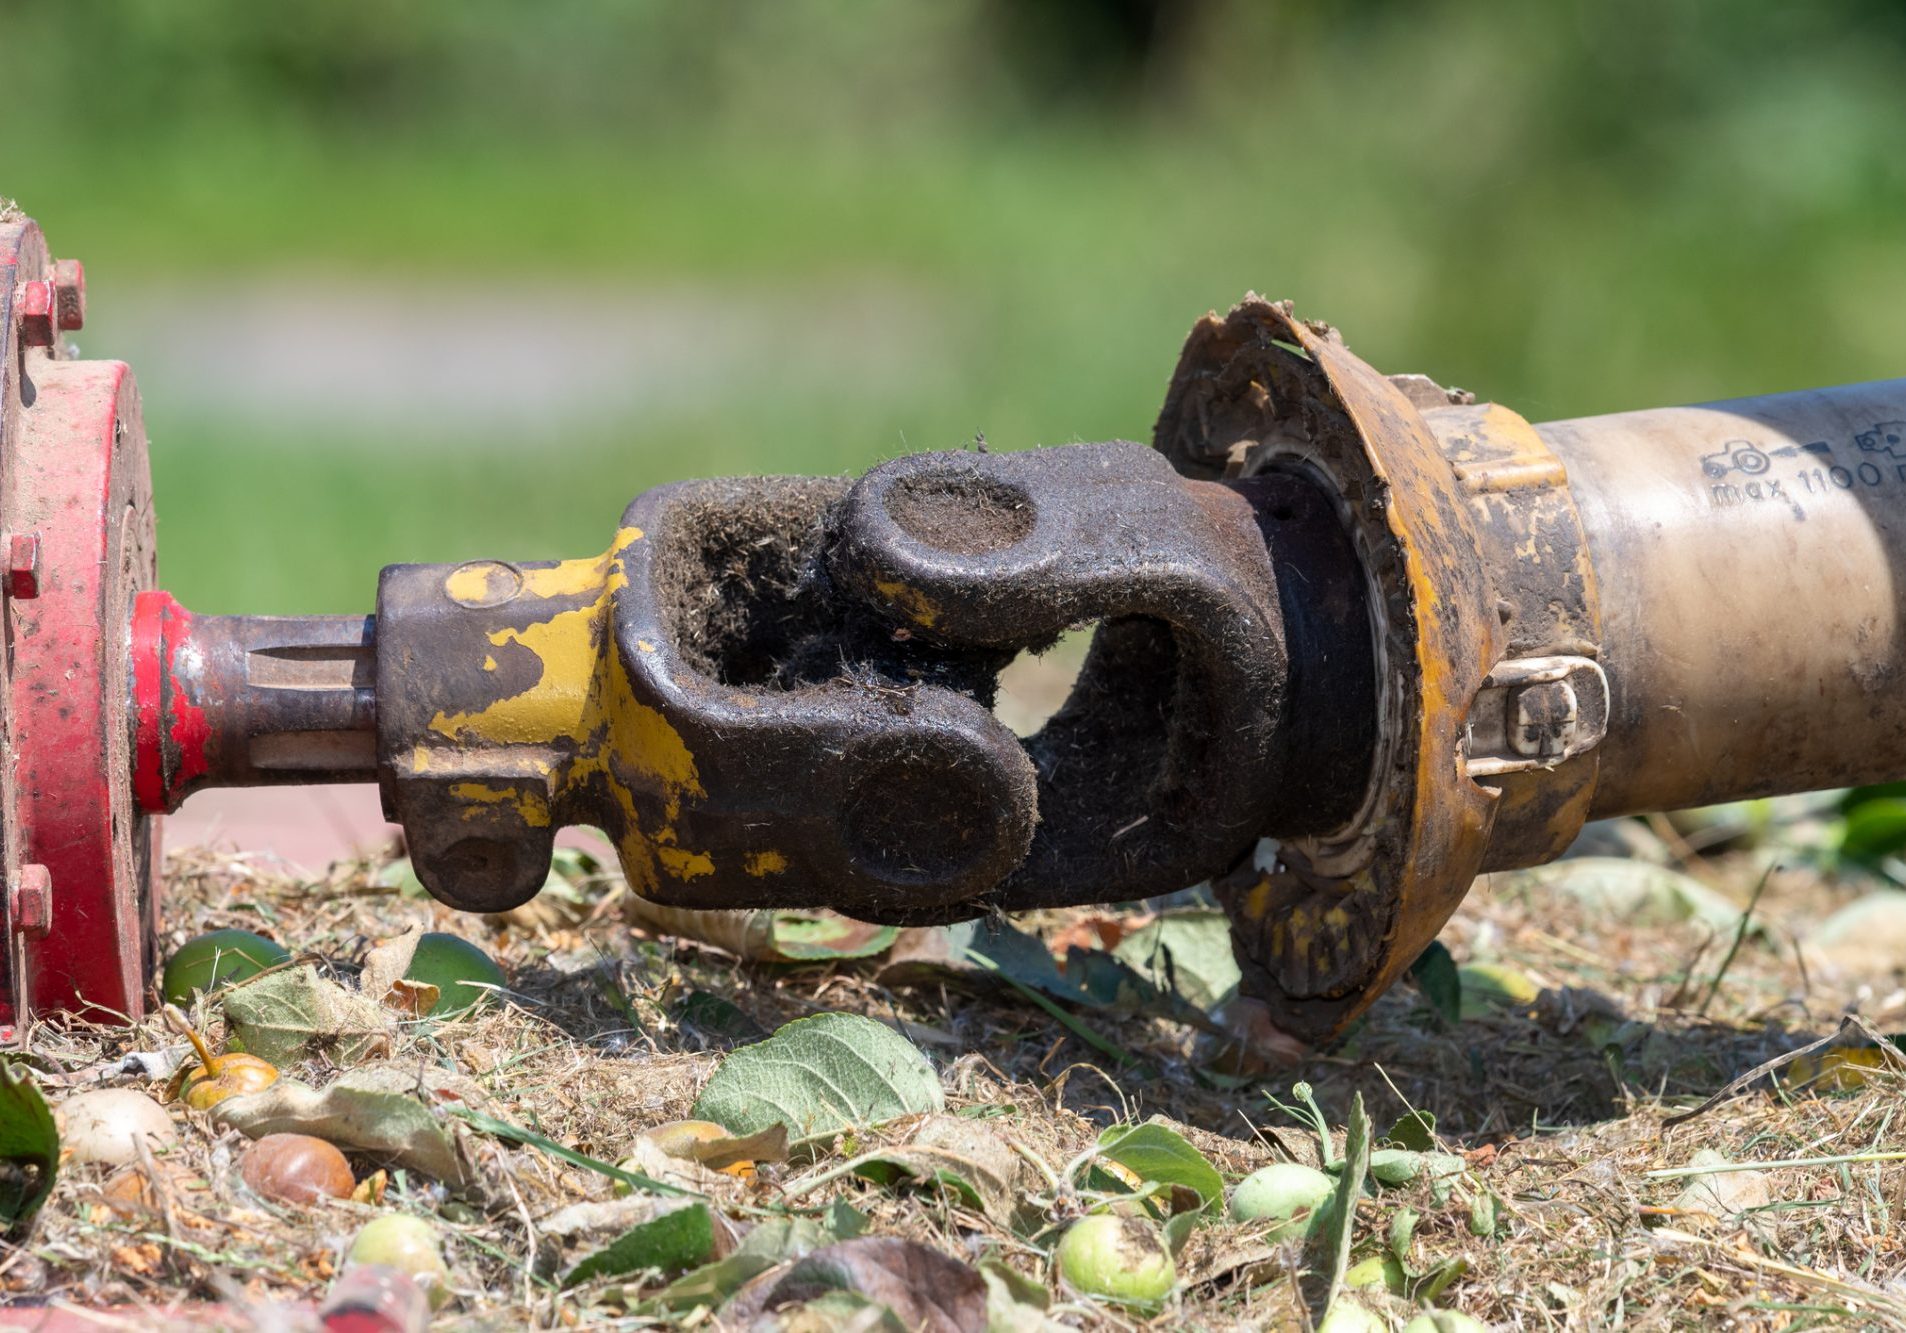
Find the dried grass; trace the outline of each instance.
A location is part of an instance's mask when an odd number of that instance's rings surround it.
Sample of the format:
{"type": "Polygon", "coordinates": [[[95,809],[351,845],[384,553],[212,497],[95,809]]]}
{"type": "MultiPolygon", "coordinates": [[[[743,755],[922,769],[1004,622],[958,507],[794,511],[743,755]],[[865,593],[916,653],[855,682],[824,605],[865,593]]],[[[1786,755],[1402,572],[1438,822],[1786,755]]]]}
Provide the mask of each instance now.
{"type": "MultiPolygon", "coordinates": [[[[474,1019],[407,1039],[401,1054],[454,1067],[484,1084],[504,1118],[613,1161],[640,1127],[683,1116],[720,1053],[669,1015],[688,990],[726,997],[764,1029],[819,1010],[853,1010],[898,1025],[936,1060],[954,1109],[984,1107],[1022,1153],[1058,1168],[1114,1117],[1170,1116],[1230,1176],[1314,1147],[1264,1099],[1306,1078],[1336,1125],[1359,1091],[1380,1128],[1412,1107],[1435,1112],[1440,1133],[1511,1213],[1499,1237],[1475,1237],[1460,1201],[1437,1207],[1423,1185],[1364,1201],[1361,1232],[1379,1237],[1398,1206],[1419,1209],[1418,1256],[1469,1263],[1443,1302],[1507,1328],[1798,1328],[1828,1323],[1889,1327],[1905,1313],[1906,1164],[1863,1162],[1766,1172],[1771,1205],[1732,1221],[1669,1209],[1686,1182],[1647,1177],[1710,1146],[1740,1161],[1895,1150],[1900,1076],[1880,1072],[1852,1095],[1776,1094],[1764,1084],[1678,1128],[1661,1122],[1751,1066],[1829,1030],[1848,1006],[1897,1026],[1906,993],[1805,974],[1790,932],[1851,892],[1809,875],[1776,875],[1757,911],[1771,935],[1741,948],[1705,1017],[1697,1011],[1728,940],[1710,941],[1698,925],[1634,929],[1547,902],[1538,908],[1480,884],[1444,937],[1458,958],[1491,957],[1527,971],[1548,989],[1529,1012],[1497,1012],[1442,1030],[1411,990],[1388,995],[1344,1047],[1245,1087],[1217,1087],[1201,1072],[1207,1039],[1158,1018],[1081,1016],[1144,1069],[1126,1073],[1012,994],[887,990],[865,963],[798,969],[742,966],[713,951],[648,937],[619,923],[609,903],[582,925],[499,926],[377,887],[370,865],[339,866],[323,883],[296,882],[240,856],[177,855],[168,873],[169,945],[210,927],[255,926],[346,971],[371,942],[418,922],[464,934],[494,951],[512,975],[511,1001],[474,1019]]],[[[184,1112],[180,1147],[163,1162],[153,1207],[107,1206],[101,1170],[70,1167],[26,1242],[0,1253],[6,1299],[166,1309],[182,1301],[221,1300],[252,1306],[320,1297],[366,1206],[284,1208],[261,1204],[236,1182],[238,1138],[184,1112]]],[[[500,1154],[499,1203],[484,1212],[451,1202],[445,1224],[458,1299],[445,1323],[475,1327],[602,1326],[615,1317],[600,1288],[561,1293],[534,1272],[542,1218],[567,1203],[609,1196],[604,1178],[524,1148],[500,1154]]],[[[1190,1283],[1157,1327],[1302,1327],[1288,1277],[1301,1255],[1262,1247],[1243,1227],[1205,1227],[1180,1259],[1190,1283]]],[[[827,1185],[802,1203],[848,1198],[872,1216],[875,1232],[918,1238],[969,1260],[991,1252],[1043,1278],[1043,1259],[1026,1241],[939,1196],[893,1194],[850,1178],[827,1185]]],[[[106,1078],[126,1053],[176,1044],[151,1025],[139,1030],[37,1028],[30,1038],[54,1092],[106,1078]]],[[[803,1166],[764,1166],[752,1182],[721,1178],[724,1203],[768,1205],[803,1166]]],[[[386,1206],[435,1209],[446,1202],[433,1182],[394,1180],[386,1206]]],[[[1144,1320],[1071,1302],[1060,1317],[1085,1327],[1142,1327],[1144,1320]]],[[[1753,866],[1715,861],[1708,876],[1742,903],[1753,886],[1753,866]]]]}

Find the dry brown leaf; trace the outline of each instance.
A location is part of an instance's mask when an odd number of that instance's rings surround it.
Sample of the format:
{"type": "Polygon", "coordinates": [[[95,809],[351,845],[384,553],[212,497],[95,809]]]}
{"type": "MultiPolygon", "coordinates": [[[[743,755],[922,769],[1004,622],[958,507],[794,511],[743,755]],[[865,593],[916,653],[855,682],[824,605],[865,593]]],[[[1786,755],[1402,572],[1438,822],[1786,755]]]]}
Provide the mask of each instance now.
{"type": "MultiPolygon", "coordinates": [[[[413,924],[401,935],[380,942],[367,952],[360,976],[359,986],[362,994],[384,1004],[391,1004],[392,991],[404,980],[424,932],[422,925],[413,924]]],[[[415,1013],[401,999],[391,1007],[415,1013]]]]}
{"type": "Polygon", "coordinates": [[[426,1015],[434,1008],[441,994],[440,988],[432,984],[399,978],[382,997],[381,1002],[387,1007],[414,1018],[426,1015]]]}

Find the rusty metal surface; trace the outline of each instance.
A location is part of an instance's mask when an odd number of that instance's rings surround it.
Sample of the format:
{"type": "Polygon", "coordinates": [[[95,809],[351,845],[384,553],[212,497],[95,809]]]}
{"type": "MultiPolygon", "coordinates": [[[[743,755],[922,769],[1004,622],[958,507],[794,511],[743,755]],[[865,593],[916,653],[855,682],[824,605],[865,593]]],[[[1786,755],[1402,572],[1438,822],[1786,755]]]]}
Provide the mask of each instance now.
{"type": "Polygon", "coordinates": [[[1608,709],[1608,684],[1600,664],[1602,632],[1599,588],[1566,468],[1528,421],[1498,404],[1446,405],[1422,413],[1471,506],[1494,614],[1508,634],[1501,656],[1467,709],[1466,771],[1500,792],[1484,870],[1535,864],[1561,854],[1581,829],[1596,785],[1608,709]]]}
{"type": "Polygon", "coordinates": [[[610,832],[636,890],[669,905],[734,907],[826,903],[879,920],[941,920],[979,911],[1135,895],[1164,882],[1189,883],[1229,863],[1271,818],[1283,769],[1284,655],[1274,576],[1250,504],[1225,488],[1187,486],[1145,447],[1114,443],[1017,455],[925,454],[886,465],[854,484],[788,478],[681,484],[638,497],[609,553],[593,561],[392,568],[379,589],[377,703],[380,759],[389,813],[405,825],[421,879],[455,906],[509,904],[540,888],[554,827],[588,821],[610,832]],[[1024,744],[991,715],[993,678],[1016,653],[1090,621],[1103,624],[1072,704],[1024,744]]]}
{"type": "Polygon", "coordinates": [[[1906,768],[1906,491],[1906,379],[1540,425],[1535,428],[1569,469],[1605,606],[1611,717],[1592,808],[1600,816],[1900,778],[1906,768]]]}
{"type": "Polygon", "coordinates": [[[375,777],[374,704],[375,621],[365,616],[193,616],[166,592],[155,590],[139,595],[131,620],[134,738],[133,788],[141,808],[154,813],[173,811],[186,796],[200,787],[367,781],[375,777]]]}
{"type": "Polygon", "coordinates": [[[1156,429],[1157,447],[1193,473],[1285,471],[1315,477],[1335,497],[1370,585],[1377,672],[1378,748],[1364,802],[1344,826],[1266,843],[1219,882],[1248,992],[1266,1002],[1278,1027],[1308,1040],[1335,1034],[1407,968],[1453,911],[1483,861],[1498,794],[1465,775],[1463,723],[1469,704],[1510,642],[1488,590],[1475,514],[1432,433],[1406,392],[1349,353],[1331,329],[1295,320],[1288,307],[1253,298],[1193,328],[1156,429]]]}

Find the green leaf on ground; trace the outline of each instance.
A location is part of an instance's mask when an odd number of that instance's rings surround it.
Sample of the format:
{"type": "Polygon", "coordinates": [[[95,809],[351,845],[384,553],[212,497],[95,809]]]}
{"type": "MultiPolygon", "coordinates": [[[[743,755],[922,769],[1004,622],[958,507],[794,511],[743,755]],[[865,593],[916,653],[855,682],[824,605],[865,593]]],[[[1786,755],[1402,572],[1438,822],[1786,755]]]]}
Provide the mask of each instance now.
{"type": "Polygon", "coordinates": [[[373,881],[380,887],[395,890],[401,898],[424,900],[430,897],[428,889],[417,875],[409,858],[400,858],[385,865],[373,881]]]}
{"type": "Polygon", "coordinates": [[[1346,1129],[1343,1163],[1338,1170],[1337,1187],[1320,1209],[1314,1250],[1321,1262],[1322,1298],[1311,1307],[1318,1312],[1329,1310],[1337,1297],[1347,1270],[1354,1239],[1355,1206],[1362,1193],[1370,1161],[1372,1129],[1359,1092],[1354,1098],[1346,1129]]]}
{"type": "Polygon", "coordinates": [[[667,1210],[630,1228],[606,1246],[584,1257],[563,1277],[561,1286],[570,1287],[598,1278],[651,1272],[669,1276],[708,1262],[716,1248],[715,1222],[707,1206],[699,1202],[667,1210]]]}
{"type": "Polygon", "coordinates": [[[1839,850],[1841,856],[1848,860],[1869,864],[1899,852],[1906,844],[1906,800],[1896,796],[1887,796],[1866,801],[1851,808],[1844,819],[1839,850]]]}
{"type": "Polygon", "coordinates": [[[1413,1111],[1398,1119],[1392,1126],[1386,1136],[1387,1141],[1397,1146],[1417,1151],[1429,1151],[1435,1148],[1434,1136],[1436,1121],[1434,1114],[1427,1111],[1413,1111]]]}
{"type": "Polygon", "coordinates": [[[904,1115],[944,1110],[944,1096],[938,1076],[925,1056],[901,1035],[873,1019],[850,1013],[826,1013],[788,1023],[762,1042],[731,1051],[704,1087],[689,1115],[718,1123],[739,1136],[754,1133],[777,1123],[787,1126],[791,1140],[803,1143],[847,1130],[885,1123],[904,1115]]]}
{"type": "Polygon", "coordinates": [[[1432,940],[1411,966],[1410,972],[1431,1007],[1446,1026],[1455,1026],[1461,1021],[1463,982],[1455,961],[1446,946],[1439,940],[1432,940]]]}
{"type": "Polygon", "coordinates": [[[789,962],[863,958],[885,952],[899,935],[899,928],[855,921],[831,912],[801,912],[788,910],[776,912],[773,924],[773,941],[775,952],[789,962]]]}
{"type": "Polygon", "coordinates": [[[1203,907],[1165,913],[1120,941],[1112,954],[1158,991],[1174,995],[1207,1014],[1235,995],[1241,976],[1232,947],[1230,921],[1222,911],[1203,907]]]}
{"type": "Polygon", "coordinates": [[[1223,1179],[1209,1161],[1182,1136],[1160,1124],[1149,1123],[1134,1125],[1114,1125],[1105,1130],[1099,1138],[1098,1156],[1117,1162],[1145,1182],[1184,1187],[1195,1192],[1206,1207],[1223,1198],[1223,1179]]]}
{"type": "Polygon", "coordinates": [[[28,1072],[11,1061],[0,1063],[0,1225],[9,1230],[32,1217],[50,1193],[56,1180],[60,1149],[58,1129],[44,1097],[28,1072]]]}
{"type": "Polygon", "coordinates": [[[339,1064],[354,1064],[391,1047],[393,1015],[374,999],[348,989],[319,975],[310,965],[265,973],[226,990],[221,1001],[235,1047],[281,1067],[296,1063],[312,1055],[322,1055],[339,1064]]]}
{"type": "Polygon", "coordinates": [[[830,1209],[827,1226],[806,1218],[768,1218],[752,1228],[729,1255],[685,1274],[637,1305],[631,1313],[651,1315],[662,1312],[685,1313],[699,1307],[718,1307],[750,1280],[780,1265],[848,1237],[840,1227],[841,1219],[830,1209]]]}

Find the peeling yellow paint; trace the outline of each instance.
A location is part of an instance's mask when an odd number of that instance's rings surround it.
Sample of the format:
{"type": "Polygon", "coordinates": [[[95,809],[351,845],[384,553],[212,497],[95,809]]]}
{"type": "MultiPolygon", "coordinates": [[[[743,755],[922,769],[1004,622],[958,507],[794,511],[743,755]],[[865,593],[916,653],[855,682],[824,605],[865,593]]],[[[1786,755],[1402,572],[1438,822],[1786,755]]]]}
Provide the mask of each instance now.
{"type": "Polygon", "coordinates": [[[714,873],[714,864],[711,856],[704,852],[693,852],[673,846],[659,846],[654,849],[654,855],[673,878],[685,882],[714,873]]]}
{"type": "MultiPolygon", "coordinates": [[[[627,527],[604,555],[523,571],[524,593],[514,605],[523,607],[530,598],[550,603],[531,624],[501,628],[488,636],[496,649],[528,653],[540,669],[532,683],[517,693],[471,712],[439,712],[431,729],[453,745],[476,748],[559,747],[564,757],[551,776],[558,796],[598,782],[609,791],[625,815],[626,834],[619,840],[625,872],[639,893],[656,887],[658,863],[679,881],[715,873],[708,854],[672,846],[683,797],[705,797],[694,758],[663,714],[637,700],[616,653],[609,620],[614,593],[627,584],[623,555],[644,534],[627,527]],[[659,795],[664,808],[661,827],[644,829],[636,804],[637,791],[659,795]]],[[[453,786],[452,794],[486,802],[497,798],[476,794],[483,784],[469,783],[453,786]]],[[[428,773],[434,760],[427,746],[417,747],[412,771],[428,773]]],[[[541,827],[550,822],[547,807],[540,809],[541,827]]]]}
{"type": "MultiPolygon", "coordinates": [[[[518,815],[527,827],[544,828],[550,826],[551,816],[547,803],[540,792],[529,789],[471,781],[450,784],[449,791],[453,797],[480,805],[510,804],[515,806],[518,815]]],[[[479,814],[480,810],[474,807],[464,812],[466,818],[479,814]]]]}
{"type": "Polygon", "coordinates": [[[778,850],[768,850],[749,854],[744,861],[744,870],[748,875],[759,878],[785,872],[788,867],[787,857],[778,850]]]}
{"type": "Polygon", "coordinates": [[[519,575],[513,566],[495,560],[475,560],[456,567],[445,579],[444,592],[460,605],[475,607],[492,605],[509,600],[520,583],[519,575]]]}
{"type": "Polygon", "coordinates": [[[877,593],[899,607],[917,624],[925,628],[933,628],[940,619],[940,609],[927,595],[901,581],[876,579],[873,584],[877,593]]]}

